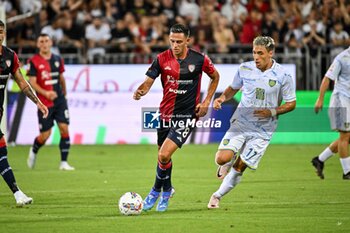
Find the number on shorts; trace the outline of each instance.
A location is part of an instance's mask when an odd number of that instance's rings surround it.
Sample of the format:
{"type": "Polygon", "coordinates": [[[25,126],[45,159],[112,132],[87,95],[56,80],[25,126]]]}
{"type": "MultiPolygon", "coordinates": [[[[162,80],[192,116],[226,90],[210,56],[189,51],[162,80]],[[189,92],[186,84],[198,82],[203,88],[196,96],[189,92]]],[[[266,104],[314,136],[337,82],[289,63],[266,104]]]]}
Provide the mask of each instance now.
{"type": "Polygon", "coordinates": [[[190,128],[185,128],[184,132],[182,133],[182,137],[185,138],[187,137],[190,131],[190,128]]]}
{"type": "Polygon", "coordinates": [[[248,160],[255,156],[256,154],[257,156],[257,150],[256,152],[253,148],[249,148],[249,152],[247,153],[246,158],[248,160]]]}
{"type": "Polygon", "coordinates": [[[69,112],[67,108],[64,112],[65,118],[68,119],[69,119],[69,112]]]}
{"type": "Polygon", "coordinates": [[[188,135],[190,131],[190,128],[178,128],[180,129],[176,129],[176,131],[182,138],[186,138],[188,135]],[[183,133],[182,131],[183,129],[183,133]]]}

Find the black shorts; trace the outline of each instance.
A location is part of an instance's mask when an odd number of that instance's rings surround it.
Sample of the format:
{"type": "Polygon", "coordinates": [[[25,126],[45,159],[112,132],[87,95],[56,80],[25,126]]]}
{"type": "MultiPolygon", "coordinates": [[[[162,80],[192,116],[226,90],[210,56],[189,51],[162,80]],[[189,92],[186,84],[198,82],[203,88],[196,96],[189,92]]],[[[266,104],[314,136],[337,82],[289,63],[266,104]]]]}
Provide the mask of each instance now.
{"type": "Polygon", "coordinates": [[[183,144],[184,144],[194,128],[194,126],[190,125],[182,126],[181,128],[178,124],[174,124],[170,126],[172,127],[164,127],[161,123],[161,127],[157,130],[157,142],[159,147],[161,147],[164,142],[166,138],[168,138],[174,142],[179,148],[181,148],[183,144]]]}
{"type": "Polygon", "coordinates": [[[45,120],[42,113],[39,109],[38,112],[39,129],[41,133],[42,132],[46,131],[52,128],[55,120],[58,123],[64,123],[69,124],[69,114],[67,102],[65,98],[60,98],[54,102],[54,106],[49,108],[48,107],[49,112],[48,116],[45,120]]]}

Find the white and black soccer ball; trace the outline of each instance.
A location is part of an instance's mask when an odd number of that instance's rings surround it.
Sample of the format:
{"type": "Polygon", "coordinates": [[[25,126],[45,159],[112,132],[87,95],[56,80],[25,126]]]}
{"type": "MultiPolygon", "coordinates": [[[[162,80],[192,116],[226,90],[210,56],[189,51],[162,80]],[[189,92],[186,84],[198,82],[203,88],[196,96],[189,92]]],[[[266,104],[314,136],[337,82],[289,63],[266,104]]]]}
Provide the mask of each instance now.
{"type": "Polygon", "coordinates": [[[121,196],[119,200],[119,209],[122,215],[137,215],[141,214],[143,206],[143,200],[141,196],[138,193],[134,192],[127,192],[121,196]]]}

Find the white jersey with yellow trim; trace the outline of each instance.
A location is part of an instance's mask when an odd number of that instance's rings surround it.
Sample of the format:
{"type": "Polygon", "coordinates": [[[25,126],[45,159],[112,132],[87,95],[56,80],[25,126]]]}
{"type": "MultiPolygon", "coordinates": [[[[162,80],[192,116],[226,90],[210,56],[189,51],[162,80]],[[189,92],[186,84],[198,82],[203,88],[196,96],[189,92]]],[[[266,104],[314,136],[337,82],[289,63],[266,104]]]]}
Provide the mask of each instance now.
{"type": "Polygon", "coordinates": [[[335,82],[333,93],[334,94],[339,94],[348,98],[350,98],[350,47],[349,47],[342,52],[336,56],[332,64],[329,68],[325,75],[327,77],[335,82]]]}
{"type": "Polygon", "coordinates": [[[239,121],[237,123],[242,126],[244,131],[249,133],[250,131],[254,135],[258,134],[264,138],[270,139],[277,126],[277,117],[260,119],[253,116],[253,112],[258,109],[275,108],[279,106],[282,101],[289,102],[296,100],[295,87],[295,83],[292,77],[280,64],[273,60],[273,64],[272,67],[264,72],[257,68],[254,61],[246,62],[241,64],[233,79],[231,86],[234,89],[241,89],[242,93],[242,97],[237,109],[231,118],[231,122],[239,121]]]}

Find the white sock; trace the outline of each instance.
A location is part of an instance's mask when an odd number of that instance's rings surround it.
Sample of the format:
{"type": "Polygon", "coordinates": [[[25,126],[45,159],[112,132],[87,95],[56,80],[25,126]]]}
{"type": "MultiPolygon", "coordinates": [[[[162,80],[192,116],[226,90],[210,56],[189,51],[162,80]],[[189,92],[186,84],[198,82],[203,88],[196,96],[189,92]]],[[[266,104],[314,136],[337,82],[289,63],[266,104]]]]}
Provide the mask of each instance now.
{"type": "Polygon", "coordinates": [[[226,194],[231,190],[241,181],[242,173],[238,172],[237,172],[233,167],[227,175],[226,175],[219,188],[213,195],[219,198],[220,198],[226,194]]]}
{"type": "Polygon", "coordinates": [[[347,158],[340,158],[340,162],[342,166],[343,170],[343,174],[346,174],[350,172],[350,157],[345,157],[347,158]]]}
{"type": "Polygon", "coordinates": [[[334,153],[331,151],[329,147],[327,147],[318,157],[318,159],[322,162],[324,162],[332,156],[333,156],[334,153]]]}

